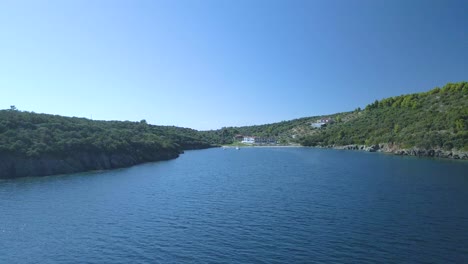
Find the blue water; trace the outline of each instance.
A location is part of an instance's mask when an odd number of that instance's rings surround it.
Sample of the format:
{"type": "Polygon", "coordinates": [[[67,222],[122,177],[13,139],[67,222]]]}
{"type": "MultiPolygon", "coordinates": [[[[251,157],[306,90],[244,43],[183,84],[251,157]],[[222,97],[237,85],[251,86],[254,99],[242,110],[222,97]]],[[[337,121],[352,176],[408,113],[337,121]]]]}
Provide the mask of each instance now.
{"type": "Polygon", "coordinates": [[[240,150],[230,149],[212,149],[187,152],[175,160],[153,163],[112,171],[0,181],[0,263],[468,263],[468,162],[462,162],[401,157],[375,153],[304,148],[244,148],[240,150]]]}

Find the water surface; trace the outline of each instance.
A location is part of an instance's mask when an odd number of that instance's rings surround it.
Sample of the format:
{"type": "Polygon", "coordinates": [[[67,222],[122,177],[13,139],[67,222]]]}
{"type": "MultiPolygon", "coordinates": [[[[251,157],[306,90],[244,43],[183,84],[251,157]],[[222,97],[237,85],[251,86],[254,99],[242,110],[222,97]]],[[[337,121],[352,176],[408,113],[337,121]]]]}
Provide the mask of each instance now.
{"type": "Polygon", "coordinates": [[[178,159],[148,164],[112,171],[0,181],[0,263],[468,263],[468,163],[444,160],[421,159],[372,153],[306,148],[243,148],[188,151],[178,159]]]}

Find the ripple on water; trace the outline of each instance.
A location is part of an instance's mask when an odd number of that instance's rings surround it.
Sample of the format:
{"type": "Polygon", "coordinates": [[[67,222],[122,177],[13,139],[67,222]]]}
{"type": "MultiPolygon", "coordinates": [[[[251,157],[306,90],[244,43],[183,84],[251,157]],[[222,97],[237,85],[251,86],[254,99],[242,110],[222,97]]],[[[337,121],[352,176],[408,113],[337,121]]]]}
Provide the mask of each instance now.
{"type": "Polygon", "coordinates": [[[426,263],[467,263],[468,227],[468,196],[467,163],[405,158],[386,155],[303,148],[246,148],[241,151],[214,149],[187,152],[176,160],[146,164],[116,171],[0,181],[0,263],[283,263],[426,263]]]}

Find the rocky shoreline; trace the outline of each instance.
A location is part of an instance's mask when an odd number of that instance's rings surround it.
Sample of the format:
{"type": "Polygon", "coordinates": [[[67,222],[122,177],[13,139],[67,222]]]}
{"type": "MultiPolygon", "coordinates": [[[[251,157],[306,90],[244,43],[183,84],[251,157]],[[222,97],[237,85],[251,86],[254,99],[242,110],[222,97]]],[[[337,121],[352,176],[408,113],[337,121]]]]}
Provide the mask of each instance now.
{"type": "Polygon", "coordinates": [[[378,152],[391,153],[397,155],[408,156],[429,157],[440,158],[455,159],[468,160],[468,152],[455,150],[431,149],[413,148],[405,149],[393,144],[379,144],[368,146],[364,145],[360,145],[352,144],[354,145],[337,146],[333,145],[329,146],[325,146],[328,148],[348,150],[357,150],[371,152],[378,152]]]}
{"type": "Polygon", "coordinates": [[[34,157],[25,157],[10,155],[0,155],[0,179],[43,176],[74,173],[98,170],[105,170],[128,167],[143,163],[173,159],[178,157],[181,152],[175,151],[159,151],[146,155],[138,155],[127,153],[115,153],[111,154],[105,153],[89,153],[83,152],[79,153],[75,153],[66,157],[55,156],[51,155],[33,158],[34,157]]]}

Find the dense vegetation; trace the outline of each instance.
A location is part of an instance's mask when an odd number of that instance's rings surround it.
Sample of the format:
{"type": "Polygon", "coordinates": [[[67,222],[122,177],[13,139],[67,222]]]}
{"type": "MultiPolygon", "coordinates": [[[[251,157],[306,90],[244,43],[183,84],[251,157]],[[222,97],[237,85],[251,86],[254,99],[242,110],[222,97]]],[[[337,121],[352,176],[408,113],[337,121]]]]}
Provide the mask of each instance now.
{"type": "Polygon", "coordinates": [[[321,146],[357,144],[362,145],[373,145],[383,143],[388,143],[403,148],[417,147],[426,149],[437,148],[448,150],[454,149],[461,150],[468,150],[468,83],[464,82],[450,83],[441,88],[436,88],[424,93],[418,93],[387,98],[370,104],[363,110],[359,108],[351,112],[339,113],[326,116],[331,118],[336,122],[321,129],[313,129],[310,124],[320,118],[319,116],[302,118],[270,124],[240,127],[225,127],[219,130],[205,131],[199,132],[204,140],[218,144],[229,144],[233,142],[234,136],[238,134],[265,137],[276,137],[281,144],[299,143],[306,146],[321,146]]]}
{"type": "Polygon", "coordinates": [[[95,121],[83,118],[69,117],[18,111],[14,106],[8,110],[0,110],[0,154],[7,154],[25,157],[37,157],[45,155],[64,156],[78,152],[90,152],[110,154],[115,153],[132,153],[138,156],[142,156],[160,151],[174,151],[178,153],[184,149],[202,148],[211,145],[201,139],[195,130],[175,127],[154,126],[147,124],[145,120],[139,122],[101,121],[95,121]]]}
{"type": "Polygon", "coordinates": [[[358,108],[354,111],[329,115],[336,123],[321,129],[313,129],[310,124],[316,120],[319,116],[302,118],[270,124],[239,127],[225,127],[217,130],[201,131],[171,126],[156,126],[147,124],[145,120],[139,122],[103,121],[95,121],[83,118],[67,117],[18,111],[14,108],[7,110],[0,110],[0,153],[7,153],[33,157],[45,154],[62,154],[79,151],[93,151],[109,153],[116,152],[140,152],[167,149],[181,150],[207,147],[211,144],[231,144],[237,134],[265,137],[277,137],[282,144],[299,143],[308,146],[316,146],[359,144],[368,145],[383,143],[393,143],[405,147],[411,147],[455,149],[468,149],[468,82],[448,83],[442,88],[436,88],[427,92],[391,97],[370,104],[363,110],[358,108]]]}
{"type": "Polygon", "coordinates": [[[228,144],[233,143],[234,137],[237,135],[243,135],[263,137],[274,137],[278,139],[280,143],[287,144],[295,142],[294,138],[298,135],[303,135],[311,132],[310,124],[320,117],[316,116],[314,117],[308,117],[268,124],[239,127],[224,127],[218,130],[204,131],[200,132],[204,139],[217,144],[228,144]]]}
{"type": "Polygon", "coordinates": [[[124,167],[144,162],[174,158],[185,149],[195,149],[232,143],[236,135],[244,135],[264,137],[274,137],[282,144],[298,143],[307,146],[373,145],[387,143],[398,148],[411,148],[457,150],[468,151],[468,82],[448,83],[442,88],[436,88],[427,92],[391,97],[369,104],[363,111],[359,108],[351,112],[329,115],[335,122],[319,129],[311,126],[320,116],[302,118],[270,124],[240,127],[226,127],[217,130],[201,131],[171,126],[159,126],[149,125],[144,119],[139,122],[103,121],[95,121],[83,118],[68,117],[19,111],[13,106],[7,110],[0,110],[0,178],[55,174],[97,169],[104,169],[124,167]]]}
{"type": "Polygon", "coordinates": [[[383,143],[392,143],[404,148],[415,147],[428,149],[433,148],[468,150],[468,81],[458,83],[450,83],[441,88],[436,88],[428,92],[404,95],[388,98],[369,104],[365,110],[347,114],[354,116],[345,122],[337,122],[302,138],[301,143],[307,146],[317,146],[358,144],[369,145],[383,143]]]}
{"type": "Polygon", "coordinates": [[[199,132],[205,139],[218,144],[228,144],[232,143],[236,135],[244,135],[264,137],[281,137],[285,132],[301,123],[300,119],[290,121],[285,121],[277,123],[271,124],[250,126],[240,127],[224,127],[218,130],[204,131],[199,132]]]}

